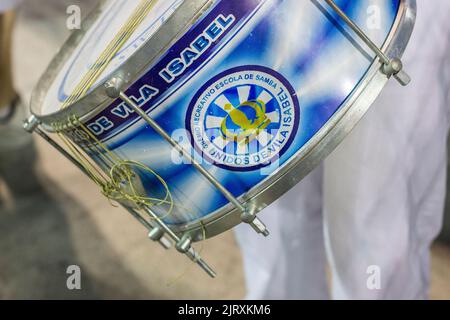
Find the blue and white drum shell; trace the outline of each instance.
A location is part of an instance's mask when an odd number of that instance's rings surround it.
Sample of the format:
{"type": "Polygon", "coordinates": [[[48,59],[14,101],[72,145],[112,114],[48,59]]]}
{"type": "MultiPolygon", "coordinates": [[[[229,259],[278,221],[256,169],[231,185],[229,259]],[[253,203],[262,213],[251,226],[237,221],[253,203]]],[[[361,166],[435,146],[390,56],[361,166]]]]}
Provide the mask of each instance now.
{"type": "MultiPolygon", "coordinates": [[[[362,116],[388,79],[379,71],[380,63],[366,46],[324,1],[296,0],[203,0],[206,5],[185,30],[177,30],[177,37],[131,81],[125,93],[192,155],[228,190],[256,213],[262,210],[301,179],[334,147],[362,116]]],[[[174,213],[164,218],[178,232],[206,228],[207,238],[220,233],[241,222],[233,207],[223,195],[124,102],[118,99],[104,104],[85,121],[86,127],[111,150],[123,158],[143,163],[157,173],[166,181],[177,205],[174,213]]],[[[406,28],[401,26],[408,23],[408,9],[414,11],[414,1],[390,0],[353,1],[337,0],[337,4],[379,47],[398,56],[402,54],[411,31],[411,22],[406,28]]],[[[84,52],[95,52],[96,32],[102,34],[116,14],[109,11],[102,15],[90,37],[69,58],[48,91],[41,108],[49,110],[65,100],[71,89],[67,79],[80,78],[80,70],[89,63],[82,57],[84,52]]],[[[141,46],[152,43],[153,36],[165,22],[175,18],[190,1],[168,1],[119,54],[101,82],[125,61],[131,61],[141,46]]],[[[139,172],[146,191],[150,197],[162,193],[161,184],[153,175],[139,172]]],[[[110,10],[124,10],[119,6],[110,10]]]]}

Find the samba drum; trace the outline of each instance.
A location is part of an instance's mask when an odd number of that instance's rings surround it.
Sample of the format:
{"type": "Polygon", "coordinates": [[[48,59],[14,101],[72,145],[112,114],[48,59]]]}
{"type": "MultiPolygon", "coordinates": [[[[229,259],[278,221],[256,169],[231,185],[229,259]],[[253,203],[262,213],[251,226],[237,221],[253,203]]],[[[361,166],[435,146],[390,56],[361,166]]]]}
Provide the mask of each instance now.
{"type": "Polygon", "coordinates": [[[106,197],[120,204],[148,229],[150,238],[168,247],[172,244],[212,276],[214,272],[192,247],[191,243],[215,236],[241,223],[248,223],[257,232],[267,236],[270,232],[256,215],[296,184],[336,147],[361,118],[392,76],[404,86],[411,80],[402,69],[401,58],[413,30],[416,9],[414,0],[333,1],[329,0],[146,0],[135,1],[103,1],[87,18],[82,29],[74,32],[50,66],[33,93],[31,105],[32,116],[25,122],[25,129],[43,137],[76,165],[95,182],[106,197]]]}

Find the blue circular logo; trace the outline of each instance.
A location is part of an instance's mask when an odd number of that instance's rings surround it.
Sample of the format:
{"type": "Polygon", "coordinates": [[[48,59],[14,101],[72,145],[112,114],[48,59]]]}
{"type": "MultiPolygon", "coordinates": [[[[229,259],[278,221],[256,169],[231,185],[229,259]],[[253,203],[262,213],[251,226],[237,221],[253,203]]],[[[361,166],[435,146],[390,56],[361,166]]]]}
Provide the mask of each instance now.
{"type": "Polygon", "coordinates": [[[282,156],[289,146],[297,133],[300,115],[300,110],[296,92],[285,78],[280,74],[268,68],[259,66],[244,66],[228,70],[216,76],[205,84],[196,94],[189,107],[187,114],[186,125],[190,133],[193,147],[206,159],[215,165],[226,169],[238,171],[251,171],[268,165],[282,156]]]}

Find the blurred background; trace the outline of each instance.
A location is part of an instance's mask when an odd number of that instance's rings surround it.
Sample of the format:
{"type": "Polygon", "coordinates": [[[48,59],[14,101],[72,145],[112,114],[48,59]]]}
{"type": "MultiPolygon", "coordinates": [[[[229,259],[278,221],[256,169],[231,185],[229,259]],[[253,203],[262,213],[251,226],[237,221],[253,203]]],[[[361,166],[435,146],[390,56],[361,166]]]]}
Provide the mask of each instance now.
{"type": "MultiPolygon", "coordinates": [[[[245,296],[245,290],[241,258],[232,231],[206,242],[201,249],[204,257],[218,272],[218,279],[211,280],[174,250],[165,251],[147,239],[145,230],[121,209],[115,208],[100,194],[99,189],[61,156],[41,140],[36,139],[37,153],[36,174],[39,187],[30,192],[14,195],[0,182],[0,198],[5,199],[0,204],[0,299],[46,298],[93,299],[121,298],[134,299],[240,299],[245,296]],[[66,286],[66,268],[70,265],[79,265],[82,272],[82,290],[69,291],[66,286]]],[[[49,62],[70,32],[66,27],[66,10],[69,5],[79,5],[84,17],[97,1],[50,0],[40,1],[29,0],[22,4],[17,14],[13,43],[15,84],[27,108],[31,92],[49,62]]],[[[450,299],[450,214],[447,214],[442,235],[433,247],[431,299],[450,299]]],[[[17,184],[32,179],[27,171],[17,171],[17,162],[12,160],[10,171],[17,184]]],[[[24,158],[32,156],[23,153],[24,158]]],[[[450,199],[446,201],[450,209],[450,199]]]]}

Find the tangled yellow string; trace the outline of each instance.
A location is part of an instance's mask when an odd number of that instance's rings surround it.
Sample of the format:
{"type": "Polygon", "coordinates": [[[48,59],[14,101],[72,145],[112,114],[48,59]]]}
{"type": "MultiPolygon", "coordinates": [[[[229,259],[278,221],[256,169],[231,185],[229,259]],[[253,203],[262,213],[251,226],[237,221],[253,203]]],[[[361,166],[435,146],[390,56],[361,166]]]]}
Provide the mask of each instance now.
{"type": "Polygon", "coordinates": [[[152,169],[144,164],[136,161],[123,159],[113,152],[102,142],[81,122],[75,117],[71,117],[65,125],[55,123],[52,125],[55,132],[74,157],[88,174],[91,179],[99,186],[103,193],[109,199],[121,203],[125,201],[134,203],[138,207],[142,206],[157,207],[166,206],[165,214],[159,218],[163,219],[169,216],[173,213],[175,208],[188,212],[192,210],[182,205],[175,204],[173,196],[167,183],[162,176],[152,169]],[[145,190],[140,190],[138,185],[140,181],[137,175],[137,170],[155,178],[161,184],[164,196],[162,198],[150,197],[145,194],[145,190]],[[98,161],[103,163],[107,169],[101,170],[98,164],[92,162],[87,155],[88,151],[96,155],[98,161]],[[75,135],[84,141],[78,141],[78,146],[74,141],[67,137],[70,132],[75,132],[75,130],[81,130],[75,135]],[[79,145],[83,145],[83,150],[79,145]]]}

